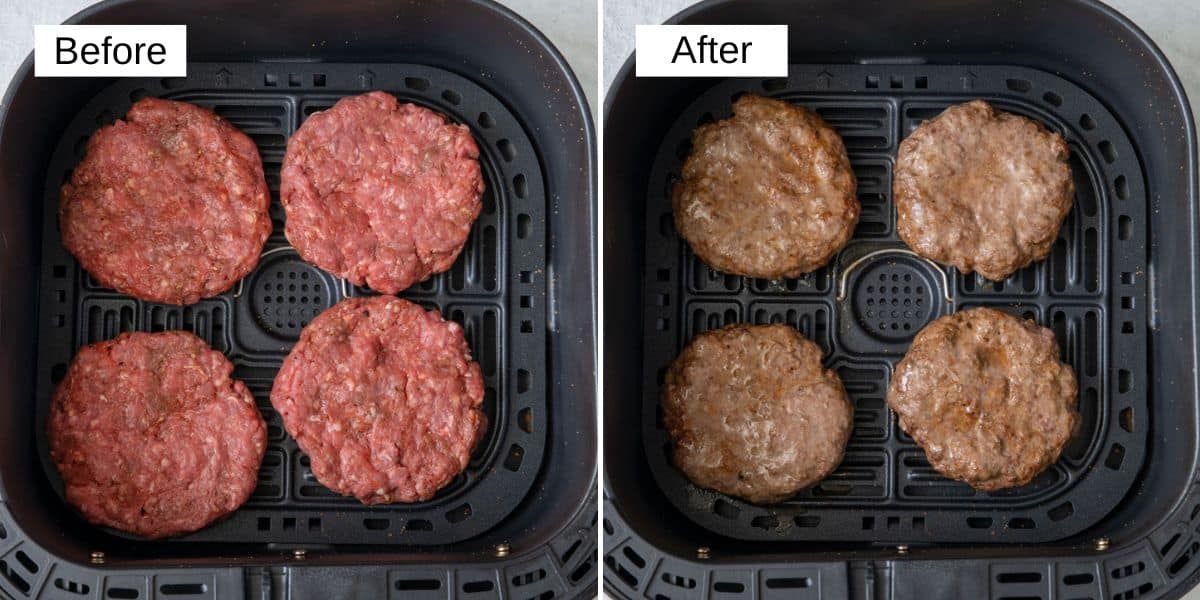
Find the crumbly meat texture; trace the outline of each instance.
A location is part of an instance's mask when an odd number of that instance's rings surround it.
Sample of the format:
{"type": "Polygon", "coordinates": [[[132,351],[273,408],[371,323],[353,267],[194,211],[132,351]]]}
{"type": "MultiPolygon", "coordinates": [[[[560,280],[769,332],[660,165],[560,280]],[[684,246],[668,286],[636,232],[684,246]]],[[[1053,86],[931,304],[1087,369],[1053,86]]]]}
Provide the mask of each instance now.
{"type": "Polygon", "coordinates": [[[171,331],[155,333],[133,332],[81,348],[54,392],[48,422],[49,454],[62,476],[67,501],[78,509],[88,521],[154,539],[194,532],[239,508],[255,490],[266,441],[266,427],[250,393],[242,382],[230,378],[234,365],[192,333],[171,331]]]}
{"type": "Polygon", "coordinates": [[[861,214],[856,194],[856,181],[841,137],[815,113],[790,103],[753,95],[744,95],[733,104],[733,117],[698,127],[693,134],[691,152],[683,166],[681,180],[673,187],[672,198],[676,228],[700,259],[715,269],[732,274],[771,279],[795,277],[825,265],[850,239],[861,214]]]}
{"type": "Polygon", "coordinates": [[[821,365],[821,348],[784,324],[755,326],[738,324],[697,335],[668,368],[661,396],[664,422],[673,443],[673,461],[696,485],[757,503],[777,503],[822,480],[840,464],[853,426],[853,407],[837,374],[821,365]]]}
{"type": "Polygon", "coordinates": [[[476,143],[465,125],[450,123],[436,112],[411,104],[401,104],[392,95],[379,91],[340,99],[331,109],[311,115],[289,140],[281,174],[281,200],[286,212],[285,236],[305,260],[346,280],[392,295],[449,268],[462,249],[481,209],[484,186],[476,143]]]}
{"type": "Polygon", "coordinates": [[[184,305],[225,292],[255,267],[272,226],[268,212],[270,197],[257,147],[250,138],[210,110],[182,102],[147,97],[135,103],[124,119],[99,129],[88,141],[86,154],[60,192],[59,218],[63,245],[100,284],[145,300],[184,305]]]}
{"type": "Polygon", "coordinates": [[[1003,280],[1020,268],[1047,257],[1073,201],[1074,189],[1067,145],[1062,137],[1030,119],[996,110],[983,100],[953,106],[923,124],[901,143],[896,164],[893,191],[898,213],[899,236],[918,254],[952,266],[965,273],[974,271],[991,280],[1003,280]]]}
{"type": "Polygon", "coordinates": [[[306,328],[275,379],[271,399],[288,432],[310,458],[313,473],[324,486],[337,493],[354,496],[366,505],[427,500],[466,468],[472,451],[486,430],[487,420],[481,408],[484,391],[480,366],[474,362],[460,326],[411,302],[388,296],[349,298],[320,314],[306,328]]]}
{"type": "Polygon", "coordinates": [[[931,465],[945,476],[968,483],[976,489],[988,491],[1024,485],[1057,460],[1081,420],[1077,408],[1077,385],[1073,369],[1059,360],[1059,347],[1051,330],[992,308],[973,308],[940,318],[920,330],[908,352],[897,366],[889,388],[887,402],[898,415],[901,427],[925,450],[931,465]]]}

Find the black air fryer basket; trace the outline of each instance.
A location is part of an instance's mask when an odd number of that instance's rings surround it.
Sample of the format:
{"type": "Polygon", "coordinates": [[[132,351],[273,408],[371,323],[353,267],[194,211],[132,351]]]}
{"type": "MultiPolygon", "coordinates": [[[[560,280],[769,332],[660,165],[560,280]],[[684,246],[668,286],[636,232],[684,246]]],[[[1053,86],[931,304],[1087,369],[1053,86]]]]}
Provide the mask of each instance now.
{"type": "Polygon", "coordinates": [[[538,31],[508,10],[485,0],[416,2],[290,2],[280,7],[248,0],[201,3],[146,0],[114,1],[91,7],[69,21],[82,24],[187,24],[190,63],[186,79],[35,79],[27,59],[0,107],[0,241],[0,409],[0,593],[19,598],[481,598],[590,596],[596,583],[593,215],[595,204],[593,131],[583,94],[561,56],[538,31]],[[400,294],[460,323],[484,374],[489,429],[464,473],[427,502],[368,507],[330,492],[314,480],[307,458],[285,432],[268,399],[275,372],[307,321],[344,297],[370,294],[301,261],[282,235],[283,214],[278,203],[279,170],[288,138],[307,117],[348,95],[379,88],[469,126],[479,144],[487,192],[469,241],[451,270],[400,294]],[[87,524],[62,500],[60,479],[48,458],[43,431],[51,393],[78,347],[128,331],[191,330],[235,362],[235,377],[247,381],[268,423],[268,444],[256,489],[249,502],[228,518],[191,535],[153,543],[87,524]],[[227,293],[184,307],[143,302],[97,285],[62,247],[57,228],[57,191],[81,156],[88,136],[146,95],[177,99],[213,108],[257,143],[274,200],[271,212],[275,227],[257,268],[227,293]]]}
{"type": "Polygon", "coordinates": [[[637,79],[629,60],[609,91],[606,105],[605,216],[605,583],[610,593],[629,598],[934,598],[1109,599],[1177,597],[1200,578],[1200,494],[1197,467],[1197,339],[1194,325],[1197,247],[1197,159],[1192,118],[1179,82],[1164,58],[1140,30],[1109,8],[1090,0],[1037,3],[991,0],[909,2],[725,0],[696,5],[669,21],[682,24],[789,24],[791,66],[787,78],[637,79]],[[735,322],[791,324],[822,347],[855,404],[855,425],[845,460],[827,480],[777,506],[758,506],[696,487],[671,466],[657,404],[663,370],[694,334],[735,322]],[[827,267],[798,279],[767,281],[719,274],[696,259],[673,228],[669,195],[697,125],[730,116],[732,102],[743,92],[777,97],[817,110],[843,137],[857,178],[862,217],[850,244],[827,267]],[[887,378],[919,329],[936,317],[981,304],[1030,318],[1052,329],[1079,378],[1082,427],[1057,463],[1025,487],[985,494],[939,476],[885,405],[887,378]],[[1036,119],[1066,137],[1077,190],[1075,202],[1048,259],[995,283],[914,257],[896,235],[891,183],[897,144],[919,124],[950,105],[975,98],[1036,119]]]}

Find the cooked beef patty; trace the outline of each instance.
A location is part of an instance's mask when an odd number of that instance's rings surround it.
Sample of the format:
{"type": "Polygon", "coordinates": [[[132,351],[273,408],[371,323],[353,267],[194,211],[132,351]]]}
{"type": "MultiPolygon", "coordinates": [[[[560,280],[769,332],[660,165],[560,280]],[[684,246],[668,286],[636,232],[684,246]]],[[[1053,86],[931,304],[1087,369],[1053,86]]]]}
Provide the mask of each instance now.
{"type": "Polygon", "coordinates": [[[840,463],[853,426],[853,408],[837,374],[821,366],[822,350],[787,324],[754,326],[738,324],[697,335],[668,368],[661,396],[664,423],[674,444],[672,457],[675,465],[697,485],[758,503],[776,503],[825,478],[840,463]]]}
{"type": "Polygon", "coordinates": [[[285,235],[304,260],[358,285],[364,285],[392,295],[435,274],[449,269],[463,247],[482,206],[481,198],[484,188],[477,146],[467,126],[450,123],[436,112],[411,104],[401,104],[392,95],[379,91],[340,99],[331,109],[310,115],[289,141],[281,173],[281,200],[286,212],[285,235]]]}
{"type": "Polygon", "coordinates": [[[908,352],[895,369],[888,392],[888,405],[898,414],[900,425],[925,451],[932,466],[947,477],[963,481],[977,489],[987,491],[1024,485],[1057,460],[1081,420],[1077,408],[1077,384],[1072,368],[1059,360],[1059,347],[1051,330],[991,308],[971,308],[936,320],[920,330],[908,352]]]}
{"type": "Polygon", "coordinates": [[[240,507],[255,489],[266,442],[266,426],[245,384],[230,377],[234,367],[225,357],[190,332],[172,331],[156,333],[125,333],[111,340],[82,347],[54,392],[48,422],[49,452],[64,481],[66,499],[89,521],[150,538],[161,538],[195,531],[240,507]]]}
{"type": "Polygon", "coordinates": [[[1062,137],[1029,118],[998,111],[982,100],[953,106],[923,124],[901,143],[895,170],[893,192],[898,214],[898,231],[905,242],[918,254],[953,266],[965,274],[974,271],[991,280],[1003,280],[1017,270],[1046,257],[1072,204],[1074,191],[1068,148],[1062,137]]]}
{"type": "Polygon", "coordinates": [[[486,429],[487,421],[481,408],[484,392],[480,366],[474,362],[460,326],[413,303],[390,296],[348,298],[317,316],[302,332],[275,379],[270,400],[283,419],[284,427],[309,457],[313,473],[324,486],[337,493],[354,496],[366,504],[421,501],[428,499],[466,468],[471,453],[486,429]]]}
{"type": "Polygon", "coordinates": [[[676,227],[698,257],[713,268],[726,273],[770,279],[799,276],[825,265],[850,239],[859,217],[860,206],[856,196],[856,180],[840,136],[815,113],[787,102],[745,94],[733,104],[733,117],[698,127],[692,135],[693,148],[682,169],[682,178],[673,188],[673,208],[676,227]]]}
{"type": "Polygon", "coordinates": [[[61,190],[59,214],[63,245],[100,284],[145,300],[177,304],[190,304],[226,291],[255,267],[272,226],[268,213],[270,198],[258,150],[250,138],[211,111],[191,104],[147,97],[135,103],[123,120],[99,129],[88,141],[86,154],[61,190]]]}

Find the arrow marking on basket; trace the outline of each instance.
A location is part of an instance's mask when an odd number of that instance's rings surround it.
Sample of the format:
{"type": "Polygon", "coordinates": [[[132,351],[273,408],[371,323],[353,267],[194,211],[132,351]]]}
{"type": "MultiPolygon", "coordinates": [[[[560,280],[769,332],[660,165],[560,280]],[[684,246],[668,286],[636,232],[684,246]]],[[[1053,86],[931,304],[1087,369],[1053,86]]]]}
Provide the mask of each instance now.
{"type": "Polygon", "coordinates": [[[231,72],[224,68],[223,68],[216,72],[215,82],[217,87],[228,87],[230,82],[231,72]]]}
{"type": "Polygon", "coordinates": [[[830,88],[831,82],[833,75],[827,71],[824,70],[817,74],[816,78],[819,86],[826,89],[830,88]]]}
{"type": "Polygon", "coordinates": [[[968,71],[961,79],[964,90],[970,90],[974,88],[975,80],[977,79],[977,75],[970,71],[968,71]]]}
{"type": "Polygon", "coordinates": [[[363,71],[360,76],[361,87],[366,88],[372,87],[373,81],[375,74],[368,69],[363,71]]]}

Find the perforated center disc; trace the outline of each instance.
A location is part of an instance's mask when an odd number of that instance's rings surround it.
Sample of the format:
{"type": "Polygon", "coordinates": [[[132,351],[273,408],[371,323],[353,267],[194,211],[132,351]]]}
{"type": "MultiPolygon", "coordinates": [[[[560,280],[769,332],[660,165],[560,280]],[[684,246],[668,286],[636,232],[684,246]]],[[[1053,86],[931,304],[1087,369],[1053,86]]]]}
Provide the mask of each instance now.
{"type": "Polygon", "coordinates": [[[301,331],[315,316],[333,304],[332,282],[329,277],[314,267],[302,261],[293,252],[266,259],[247,284],[253,310],[258,323],[263,330],[275,336],[292,340],[298,339],[301,331]]]}
{"type": "Polygon", "coordinates": [[[851,301],[855,317],[868,334],[889,341],[898,341],[910,339],[936,315],[940,296],[940,280],[930,272],[930,266],[908,256],[889,254],[880,256],[871,262],[859,266],[859,272],[854,275],[854,283],[851,289],[851,301]]]}

